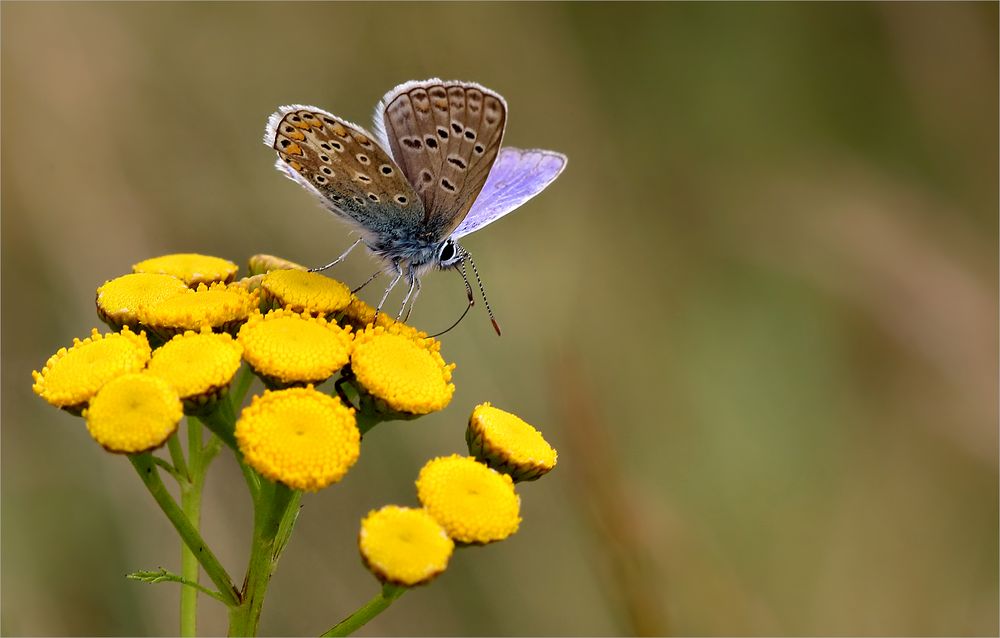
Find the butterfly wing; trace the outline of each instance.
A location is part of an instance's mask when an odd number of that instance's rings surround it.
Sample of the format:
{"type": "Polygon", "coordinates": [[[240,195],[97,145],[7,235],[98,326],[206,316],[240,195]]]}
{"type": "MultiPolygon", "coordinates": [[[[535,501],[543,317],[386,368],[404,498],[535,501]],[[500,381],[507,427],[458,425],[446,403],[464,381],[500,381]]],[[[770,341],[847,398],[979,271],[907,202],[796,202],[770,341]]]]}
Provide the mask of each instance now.
{"type": "Polygon", "coordinates": [[[402,84],[386,94],[375,109],[376,131],[420,197],[424,208],[424,231],[432,240],[442,241],[462,222],[485,183],[499,151],[506,121],[506,103],[500,95],[478,84],[433,79],[402,84]]]}
{"type": "Polygon", "coordinates": [[[270,117],[265,131],[264,142],[278,153],[276,168],[317,196],[325,207],[335,215],[351,224],[370,238],[387,232],[387,226],[402,232],[419,228],[425,217],[423,203],[395,162],[370,134],[358,126],[313,106],[293,105],[282,107],[270,117]]]}
{"type": "Polygon", "coordinates": [[[458,239],[483,227],[518,208],[543,190],[556,179],[568,163],[566,156],[556,152],[544,150],[526,150],[506,147],[501,150],[485,184],[466,217],[450,236],[458,239]]]}

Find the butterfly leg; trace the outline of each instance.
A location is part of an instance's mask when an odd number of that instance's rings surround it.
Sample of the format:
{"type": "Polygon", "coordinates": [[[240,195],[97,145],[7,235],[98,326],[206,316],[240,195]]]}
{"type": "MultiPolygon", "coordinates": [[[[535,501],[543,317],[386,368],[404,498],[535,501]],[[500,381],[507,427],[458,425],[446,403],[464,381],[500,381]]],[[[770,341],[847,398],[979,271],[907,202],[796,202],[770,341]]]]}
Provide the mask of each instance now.
{"type": "Polygon", "coordinates": [[[353,295],[361,290],[377,278],[381,274],[382,270],[377,270],[362,284],[351,291],[353,295]]]}
{"type": "Polygon", "coordinates": [[[376,309],[375,315],[373,319],[373,325],[378,317],[378,315],[388,296],[392,290],[397,284],[402,277],[403,273],[402,269],[399,268],[398,262],[394,262],[392,265],[396,273],[396,274],[386,289],[376,309]]]}
{"type": "Polygon", "coordinates": [[[319,272],[328,269],[344,260],[350,253],[362,240],[360,237],[359,239],[349,246],[345,252],[341,254],[338,258],[324,266],[317,268],[312,268],[308,270],[311,272],[319,272]]]}
{"type": "Polygon", "coordinates": [[[408,321],[411,312],[415,304],[416,299],[421,289],[421,283],[419,278],[415,278],[416,286],[413,296],[410,302],[410,305],[403,320],[404,323],[408,321]]]}
{"type": "MultiPolygon", "coordinates": [[[[413,297],[413,301],[415,301],[414,291],[418,285],[418,279],[416,276],[412,265],[408,265],[406,273],[407,279],[409,286],[406,296],[404,298],[400,311],[395,319],[399,321],[407,307],[407,303],[411,300],[411,296],[413,297]]],[[[409,314],[407,311],[407,318],[409,314]]],[[[410,307],[412,308],[412,303],[410,307]]]]}

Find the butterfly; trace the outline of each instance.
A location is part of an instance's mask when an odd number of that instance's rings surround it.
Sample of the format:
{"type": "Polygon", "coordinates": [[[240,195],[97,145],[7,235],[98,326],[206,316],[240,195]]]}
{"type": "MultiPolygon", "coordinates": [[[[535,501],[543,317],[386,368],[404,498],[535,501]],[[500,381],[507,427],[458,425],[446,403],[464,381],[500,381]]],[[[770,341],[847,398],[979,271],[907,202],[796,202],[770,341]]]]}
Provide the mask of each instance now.
{"type": "MultiPolygon", "coordinates": [[[[419,294],[421,277],[431,269],[459,268],[465,281],[470,307],[474,302],[465,269],[467,259],[472,266],[485,301],[485,292],[470,254],[457,240],[512,212],[551,184],[567,165],[566,155],[552,151],[500,147],[507,121],[507,106],[503,96],[477,83],[433,79],[403,83],[386,93],[374,110],[374,133],[321,109],[303,105],[283,106],[269,117],[263,142],[277,152],[276,168],[315,195],[328,210],[361,236],[335,261],[317,270],[324,270],[342,261],[361,242],[383,265],[364,285],[383,272],[392,277],[377,308],[378,313],[393,288],[404,278],[408,288],[398,319],[419,294]]],[[[500,329],[486,301],[487,309],[498,335],[500,329]]]]}

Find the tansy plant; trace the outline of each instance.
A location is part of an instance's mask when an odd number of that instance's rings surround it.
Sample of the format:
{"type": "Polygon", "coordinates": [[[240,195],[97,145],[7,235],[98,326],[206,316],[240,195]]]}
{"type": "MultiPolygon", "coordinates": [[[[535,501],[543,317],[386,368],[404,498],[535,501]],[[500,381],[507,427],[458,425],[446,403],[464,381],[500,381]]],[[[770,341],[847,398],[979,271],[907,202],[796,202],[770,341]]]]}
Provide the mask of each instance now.
{"type": "MultiPolygon", "coordinates": [[[[34,392],[54,406],[83,417],[90,435],[108,452],[125,455],[181,539],[181,573],[142,570],[128,576],[139,581],[180,583],[180,635],[195,636],[197,595],[204,594],[228,607],[230,635],[255,636],[270,579],[293,531],[303,493],[320,491],[341,480],[359,458],[362,436],[381,421],[416,418],[445,408],[452,399],[454,366],[442,358],[440,342],[407,325],[377,314],[342,284],[290,262],[263,255],[250,259],[250,276],[236,281],[237,265],[224,259],[181,253],[150,259],[97,288],[97,314],[112,331],[97,331],[54,354],[34,376],[34,392]],[[202,490],[211,461],[224,449],[232,453],[240,466],[254,510],[251,550],[244,579],[235,581],[199,533],[202,490]],[[164,473],[179,485],[179,504],[163,482],[164,473]],[[187,414],[186,446],[177,428],[187,414]],[[257,378],[265,388],[247,400],[257,378]],[[211,584],[200,583],[200,565],[211,584]]],[[[428,583],[446,569],[455,547],[493,543],[518,531],[521,503],[514,484],[539,478],[556,466],[556,452],[530,424],[485,402],[472,410],[466,434],[469,456],[449,455],[427,461],[416,480],[417,507],[387,505],[373,510],[361,521],[358,542],[362,561],[382,585],[372,600],[321,635],[346,636],[380,613],[411,587],[428,583]]]]}

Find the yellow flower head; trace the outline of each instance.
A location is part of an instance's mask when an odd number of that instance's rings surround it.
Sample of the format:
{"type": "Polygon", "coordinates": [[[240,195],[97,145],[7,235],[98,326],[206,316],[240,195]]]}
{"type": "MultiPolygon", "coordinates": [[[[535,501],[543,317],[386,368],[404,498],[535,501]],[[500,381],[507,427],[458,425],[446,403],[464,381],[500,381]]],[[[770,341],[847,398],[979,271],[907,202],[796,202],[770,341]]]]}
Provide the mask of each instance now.
{"type": "Polygon", "coordinates": [[[178,393],[188,413],[195,413],[212,404],[224,394],[242,362],[242,346],[227,334],[216,334],[206,328],[200,333],[189,331],[175,337],[154,352],[148,367],[148,372],[166,380],[178,393]]]}
{"type": "Polygon", "coordinates": [[[317,273],[293,269],[291,270],[274,270],[266,274],[262,282],[265,301],[275,307],[281,307],[297,312],[306,312],[316,315],[330,315],[344,309],[351,301],[351,291],[342,283],[317,273]]]}
{"type": "Polygon", "coordinates": [[[143,307],[154,304],[180,293],[189,292],[185,283],[176,277],[170,275],[149,273],[138,273],[125,275],[109,281],[97,288],[96,305],[99,318],[114,329],[118,330],[127,325],[135,329],[139,323],[138,310],[143,307]]]}
{"type": "Polygon", "coordinates": [[[284,270],[288,269],[299,270],[308,270],[306,267],[291,261],[276,256],[265,254],[255,254],[249,260],[249,272],[253,275],[264,274],[273,270],[284,270]]]}
{"type": "Polygon", "coordinates": [[[470,417],[466,435],[469,450],[472,455],[492,468],[510,475],[515,482],[535,480],[554,468],[557,461],[557,453],[536,429],[515,415],[493,407],[487,402],[476,407],[470,417]]]}
{"type": "Polygon", "coordinates": [[[447,406],[451,399],[455,389],[451,381],[455,364],[446,364],[440,354],[440,343],[432,339],[415,339],[382,327],[374,327],[357,333],[351,361],[352,371],[362,389],[376,399],[376,405],[381,411],[417,415],[425,414],[440,410],[447,406]]]}
{"type": "Polygon", "coordinates": [[[83,340],[75,339],[71,349],[61,348],[56,354],[49,358],[41,372],[32,371],[34,392],[53,405],[78,414],[89,400],[109,381],[121,375],[142,370],[150,359],[151,349],[144,333],[134,334],[126,325],[121,332],[102,335],[94,328],[91,336],[83,340]]]}
{"type": "Polygon", "coordinates": [[[364,563],[380,581],[405,586],[413,586],[426,583],[445,570],[455,545],[440,524],[424,510],[395,506],[386,506],[377,511],[371,511],[362,521],[359,536],[359,547],[364,563]]]}
{"type": "Polygon", "coordinates": [[[83,412],[91,436],[110,452],[131,454],[150,450],[160,446],[174,433],[183,414],[181,402],[175,390],[164,379],[145,373],[132,373],[117,378],[105,384],[83,412]]]}
{"type": "Polygon", "coordinates": [[[246,321],[251,312],[255,310],[258,304],[258,294],[238,285],[214,284],[210,286],[199,284],[196,290],[172,296],[158,303],[141,308],[139,314],[140,321],[165,340],[189,330],[198,331],[207,326],[218,331],[232,332],[236,327],[246,321]]]}
{"type": "Polygon", "coordinates": [[[209,284],[217,282],[227,283],[233,280],[238,269],[237,265],[231,261],[216,257],[190,253],[181,253],[161,256],[145,260],[134,265],[133,273],[160,273],[174,276],[184,281],[187,285],[192,286],[202,283],[209,284]]]}
{"type": "Polygon", "coordinates": [[[510,476],[499,473],[470,457],[452,456],[432,459],[421,470],[416,482],[418,497],[423,506],[445,529],[451,538],[458,542],[470,544],[482,544],[502,540],[517,531],[521,519],[519,515],[520,501],[510,476]]]}
{"type": "Polygon", "coordinates": [[[293,384],[322,383],[348,363],[352,345],[352,336],[350,331],[322,318],[279,309],[264,315],[257,313],[240,329],[238,337],[244,348],[244,357],[257,373],[272,387],[286,387],[293,384]]]}
{"type": "Polygon", "coordinates": [[[337,399],[308,387],[266,392],[261,396],[256,396],[248,407],[244,408],[235,428],[235,436],[246,461],[258,472],[269,479],[279,481],[294,489],[313,492],[340,480],[357,459],[360,452],[360,434],[357,427],[353,409],[346,407],[337,399]]]}
{"type": "Polygon", "coordinates": [[[353,296],[350,303],[344,310],[341,322],[351,326],[357,330],[361,330],[372,325],[385,328],[399,334],[417,339],[428,339],[427,333],[419,330],[401,321],[397,321],[388,314],[384,312],[379,313],[376,319],[376,312],[374,308],[359,298],[353,296]]]}

